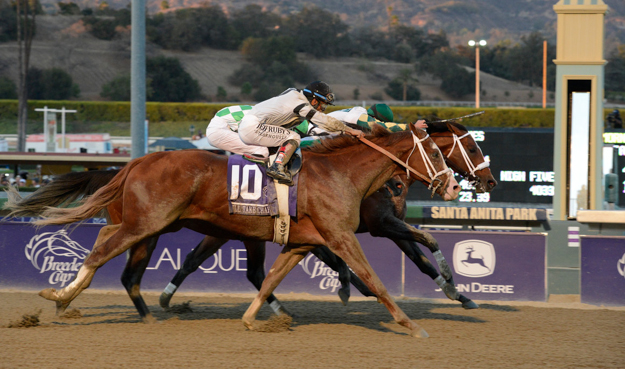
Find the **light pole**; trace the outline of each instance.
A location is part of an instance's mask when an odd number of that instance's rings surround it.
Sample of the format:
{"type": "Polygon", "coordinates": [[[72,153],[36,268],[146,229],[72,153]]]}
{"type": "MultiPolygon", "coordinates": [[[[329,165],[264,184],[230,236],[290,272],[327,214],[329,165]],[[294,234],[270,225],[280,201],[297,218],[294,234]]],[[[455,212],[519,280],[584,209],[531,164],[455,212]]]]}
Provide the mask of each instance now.
{"type": "Polygon", "coordinates": [[[480,79],[479,75],[480,67],[480,61],[479,50],[480,46],[486,46],[487,43],[486,40],[474,41],[476,40],[471,40],[468,42],[468,46],[475,47],[476,57],[476,63],[475,72],[476,78],[475,107],[478,108],[480,107],[480,79]]]}

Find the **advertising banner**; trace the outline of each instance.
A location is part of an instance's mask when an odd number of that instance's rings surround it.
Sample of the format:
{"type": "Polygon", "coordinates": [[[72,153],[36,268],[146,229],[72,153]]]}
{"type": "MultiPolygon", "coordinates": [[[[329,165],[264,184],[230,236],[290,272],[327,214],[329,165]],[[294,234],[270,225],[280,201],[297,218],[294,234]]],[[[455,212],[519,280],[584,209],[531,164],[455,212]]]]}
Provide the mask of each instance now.
{"type": "MultiPolygon", "coordinates": [[[[545,236],[539,234],[472,232],[448,232],[432,231],[454,272],[455,281],[461,292],[470,298],[489,300],[522,300],[545,301],[545,236]]],[[[67,229],[56,226],[43,227],[38,229],[27,223],[6,223],[0,224],[0,288],[35,290],[51,287],[61,289],[72,281],[97,237],[102,224],[85,224],[67,229]]],[[[205,261],[196,272],[187,277],[180,291],[232,293],[255,293],[255,288],[246,280],[247,253],[241,241],[228,241],[216,254],[205,261]]],[[[175,233],[165,234],[161,236],[142,279],[142,290],[162,291],[183,264],[186,256],[205,237],[198,233],[185,229],[175,233]]],[[[316,295],[336,295],[339,288],[338,274],[310,254],[289,273],[277,288],[276,293],[308,293],[316,295]]],[[[369,262],[392,296],[402,295],[402,252],[391,240],[362,234],[357,237],[369,262]]],[[[432,280],[417,269],[410,260],[406,259],[406,274],[405,295],[413,297],[444,298],[443,294],[432,280]]],[[[126,262],[126,254],[122,254],[110,261],[97,271],[90,288],[122,290],[120,278],[126,262]]],[[[283,248],[267,242],[265,270],[269,270],[283,248]]],[[[358,291],[352,286],[352,296],[359,296],[358,291]]],[[[434,260],[428,249],[425,254],[434,260]]]]}
{"type": "MultiPolygon", "coordinates": [[[[533,233],[516,232],[430,231],[437,241],[442,252],[451,268],[458,291],[470,299],[483,300],[522,301],[546,301],[546,235],[533,233]]],[[[411,297],[438,298],[447,298],[430,277],[424,274],[410,261],[406,259],[406,274],[405,295],[411,297]]],[[[436,265],[434,258],[429,250],[422,248],[426,256],[436,265]]]]}
{"type": "Polygon", "coordinates": [[[581,302],[589,304],[599,305],[625,306],[625,237],[591,236],[581,236],[581,302]]]}

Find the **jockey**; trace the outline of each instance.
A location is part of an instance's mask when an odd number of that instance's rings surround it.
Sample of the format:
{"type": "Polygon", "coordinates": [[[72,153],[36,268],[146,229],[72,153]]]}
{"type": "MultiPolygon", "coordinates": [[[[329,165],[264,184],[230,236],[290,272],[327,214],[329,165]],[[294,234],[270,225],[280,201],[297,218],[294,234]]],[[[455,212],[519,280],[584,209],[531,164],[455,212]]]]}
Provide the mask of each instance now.
{"type": "MultiPolygon", "coordinates": [[[[290,172],[285,170],[285,166],[300,144],[300,136],[295,132],[289,129],[299,124],[305,119],[328,132],[347,133],[356,136],[362,136],[363,132],[350,128],[339,120],[322,113],[328,105],[334,103],[334,94],[327,84],[319,80],[310,84],[300,91],[294,88],[288,89],[280,95],[256,104],[239,122],[238,131],[240,139],[245,144],[264,148],[271,147],[280,147],[275,161],[267,170],[266,174],[282,183],[293,185],[290,172]]],[[[268,156],[268,151],[261,157],[255,157],[262,160],[268,156]]]]}
{"type": "MultiPolygon", "coordinates": [[[[374,124],[379,124],[392,132],[407,130],[409,128],[405,123],[393,123],[394,115],[390,107],[385,104],[374,104],[368,109],[358,106],[329,113],[328,115],[337,119],[348,125],[361,127],[367,130],[371,129],[374,124]]],[[[331,134],[322,129],[313,125],[307,125],[305,121],[303,124],[295,128],[295,131],[312,136],[321,136],[331,134]]],[[[426,129],[427,125],[424,120],[418,120],[416,123],[417,128],[426,129]]]]}

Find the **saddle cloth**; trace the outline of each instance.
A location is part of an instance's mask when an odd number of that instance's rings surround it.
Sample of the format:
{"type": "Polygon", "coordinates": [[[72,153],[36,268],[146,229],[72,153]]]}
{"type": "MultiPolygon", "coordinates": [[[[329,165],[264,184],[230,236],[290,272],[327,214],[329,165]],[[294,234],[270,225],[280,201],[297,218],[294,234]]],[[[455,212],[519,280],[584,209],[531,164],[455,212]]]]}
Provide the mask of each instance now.
{"type": "MultiPolygon", "coordinates": [[[[240,155],[230,155],[228,162],[228,170],[227,179],[229,208],[230,214],[266,216],[277,216],[280,214],[278,204],[276,189],[273,179],[266,175],[266,167],[246,160],[240,155]]],[[[297,190],[299,174],[294,176],[294,186],[289,187],[288,194],[288,216],[297,217],[297,190]]]]}

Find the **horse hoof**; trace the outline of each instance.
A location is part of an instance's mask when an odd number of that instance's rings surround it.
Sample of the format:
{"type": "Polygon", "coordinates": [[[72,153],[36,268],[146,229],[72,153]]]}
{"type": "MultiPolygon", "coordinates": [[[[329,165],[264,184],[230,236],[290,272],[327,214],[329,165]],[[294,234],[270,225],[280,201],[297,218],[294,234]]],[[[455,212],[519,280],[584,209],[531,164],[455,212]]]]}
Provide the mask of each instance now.
{"type": "Polygon", "coordinates": [[[418,328],[413,330],[412,330],[410,334],[412,337],[421,338],[428,338],[429,336],[427,332],[422,328],[418,328]]]}
{"type": "Polygon", "coordinates": [[[158,323],[158,320],[155,318],[150,314],[151,315],[148,315],[141,317],[143,323],[149,324],[153,324],[158,323]]]}
{"type": "Polygon", "coordinates": [[[344,306],[346,306],[349,300],[350,296],[349,294],[342,290],[340,290],[339,289],[338,294],[344,306]]]}
{"type": "Polygon", "coordinates": [[[253,321],[251,322],[244,320],[243,319],[243,323],[245,327],[249,330],[253,331],[254,330],[253,321]]]}
{"type": "Polygon", "coordinates": [[[469,300],[467,301],[462,303],[462,307],[465,309],[469,310],[470,309],[478,309],[479,307],[480,306],[471,300],[469,300]]]}
{"type": "Polygon", "coordinates": [[[59,301],[56,301],[56,315],[59,316],[63,315],[69,305],[69,303],[63,303],[59,301]]]}
{"type": "Polygon", "coordinates": [[[52,288],[48,288],[41,291],[40,291],[38,295],[48,300],[54,301],[58,301],[58,297],[56,291],[56,289],[52,288]]]}
{"type": "Polygon", "coordinates": [[[170,308],[169,303],[170,305],[170,301],[173,296],[172,294],[169,294],[165,292],[164,292],[160,295],[159,300],[159,304],[164,310],[168,310],[170,308]]]}

